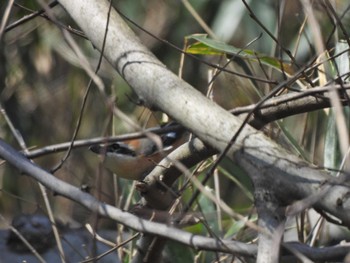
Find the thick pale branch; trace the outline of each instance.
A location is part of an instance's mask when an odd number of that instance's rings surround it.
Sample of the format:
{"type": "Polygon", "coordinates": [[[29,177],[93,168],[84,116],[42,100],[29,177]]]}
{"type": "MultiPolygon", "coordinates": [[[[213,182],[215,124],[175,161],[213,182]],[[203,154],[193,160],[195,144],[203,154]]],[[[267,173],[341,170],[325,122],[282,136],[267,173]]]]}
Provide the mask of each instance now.
{"type": "MultiPolygon", "coordinates": [[[[164,111],[181,124],[190,130],[206,143],[218,151],[223,151],[241,124],[240,120],[208,99],[195,89],[172,73],[143,46],[135,35],[113,9],[112,11],[104,53],[106,58],[128,82],[146,106],[164,111]]],[[[287,204],[315,193],[325,183],[332,178],[326,172],[320,171],[283,150],[276,144],[261,133],[249,126],[246,126],[227,155],[241,165],[249,174],[253,180],[263,180],[267,188],[277,192],[278,197],[283,199],[287,204]],[[262,169],[260,174],[256,174],[256,170],[253,166],[258,166],[262,169]]],[[[65,0],[59,1],[72,17],[76,21],[96,47],[101,50],[105,29],[108,10],[108,1],[82,0],[71,1],[65,0]]],[[[342,186],[334,186],[335,190],[331,189],[326,196],[317,203],[319,207],[336,216],[350,226],[350,201],[347,194],[349,188],[342,186]],[[338,199],[343,200],[340,207],[335,204],[338,199]]]]}
{"type": "MultiPolygon", "coordinates": [[[[318,87],[298,92],[290,93],[271,98],[262,105],[258,109],[254,111],[254,115],[249,122],[254,128],[259,129],[264,125],[270,122],[281,119],[286,117],[331,107],[329,96],[329,93],[335,90],[350,96],[349,85],[331,85],[323,87],[318,87]]],[[[240,115],[243,113],[248,113],[255,109],[256,105],[254,103],[253,105],[245,106],[232,109],[229,111],[235,115],[240,115]]],[[[340,101],[342,105],[347,106],[350,102],[345,99],[340,101]]]]}
{"type": "MultiPolygon", "coordinates": [[[[198,249],[218,251],[232,253],[239,255],[246,256],[255,257],[257,252],[257,246],[231,240],[220,240],[191,234],[187,232],[165,225],[141,219],[127,212],[124,212],[119,209],[107,204],[100,202],[89,194],[82,191],[78,188],[58,179],[51,174],[43,170],[31,162],[10,146],[0,139],[0,156],[23,173],[29,175],[57,194],[64,196],[84,206],[92,211],[121,223],[133,229],[144,233],[148,233],[171,239],[198,249]]],[[[287,247],[300,251],[307,256],[315,260],[325,260],[335,258],[343,258],[349,252],[349,247],[345,245],[325,248],[315,248],[293,242],[295,243],[287,243],[287,247]]]]}
{"type": "MultiPolygon", "coordinates": [[[[171,239],[198,249],[226,252],[244,256],[256,257],[257,248],[255,244],[245,244],[241,242],[230,240],[220,240],[191,234],[185,231],[180,230],[173,227],[141,219],[127,212],[124,212],[119,209],[99,201],[90,195],[73,186],[58,179],[51,174],[43,170],[31,162],[22,155],[0,139],[0,156],[22,172],[32,177],[57,194],[61,195],[73,200],[86,207],[92,211],[115,220],[133,229],[141,232],[148,233],[171,239]]],[[[293,242],[294,243],[287,243],[287,247],[292,248],[315,260],[330,260],[336,258],[343,259],[349,250],[348,245],[322,248],[314,248],[306,245],[293,242]]]]}
{"type": "Polygon", "coordinates": [[[191,234],[187,232],[163,224],[152,222],[148,220],[144,220],[127,212],[124,212],[117,208],[107,204],[100,202],[92,196],[82,191],[78,188],[58,179],[49,173],[32,163],[21,154],[19,153],[0,139],[0,156],[23,173],[29,175],[57,194],[64,196],[84,206],[92,211],[121,223],[126,226],[143,233],[151,233],[158,236],[172,239],[179,242],[193,247],[199,249],[210,250],[214,250],[231,253],[235,253],[247,256],[254,256],[256,253],[256,247],[253,245],[248,245],[240,242],[229,240],[220,240],[191,234]]]}

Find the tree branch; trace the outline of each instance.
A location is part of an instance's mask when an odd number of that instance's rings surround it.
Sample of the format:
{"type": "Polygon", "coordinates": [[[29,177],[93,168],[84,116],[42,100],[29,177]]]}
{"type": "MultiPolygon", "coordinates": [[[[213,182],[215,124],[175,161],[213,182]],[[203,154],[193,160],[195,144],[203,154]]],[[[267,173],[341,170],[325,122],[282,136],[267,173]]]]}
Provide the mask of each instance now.
{"type": "MultiPolygon", "coordinates": [[[[242,125],[242,121],[206,98],[198,91],[172,73],[144,47],[115,11],[112,11],[103,55],[132,87],[146,107],[163,111],[191,131],[207,145],[219,152],[223,152],[236,135],[242,125]]],[[[318,170],[282,149],[268,138],[250,126],[245,125],[234,144],[227,152],[228,157],[242,166],[249,175],[254,184],[262,189],[268,189],[272,197],[278,200],[278,205],[285,206],[292,204],[298,200],[318,195],[318,197],[311,200],[306,204],[327,212],[339,218],[346,225],[350,225],[350,211],[349,188],[340,180],[335,180],[327,172],[318,170]]],[[[179,236],[177,230],[152,222],[143,221],[136,217],[99,202],[89,195],[82,193],[76,188],[68,184],[59,181],[24,158],[15,155],[16,152],[1,143],[1,155],[20,170],[24,171],[51,189],[80,203],[94,211],[117,220],[128,226],[137,230],[167,237],[172,236],[175,240],[196,246],[197,237],[184,232],[179,236]]],[[[85,0],[74,1],[62,0],[60,2],[85,33],[97,49],[102,50],[109,5],[107,1],[85,0]]],[[[207,242],[217,250],[228,251],[232,253],[231,243],[226,241],[222,243],[214,239],[200,240],[204,243],[198,243],[198,247],[206,248],[207,242]]],[[[286,80],[277,87],[282,87],[286,86],[295,80],[286,80]]],[[[298,206],[294,206],[293,212],[298,211],[298,206]]]]}
{"type": "MultiPolygon", "coordinates": [[[[0,156],[23,173],[32,177],[57,194],[68,198],[82,205],[92,211],[102,216],[108,217],[133,229],[140,232],[156,235],[174,240],[200,250],[204,250],[217,251],[231,253],[243,256],[255,257],[257,252],[256,245],[230,240],[219,240],[214,238],[210,238],[192,234],[163,224],[152,222],[148,220],[144,220],[129,213],[107,204],[100,202],[89,194],[82,191],[78,188],[58,179],[51,174],[45,171],[27,159],[20,153],[0,139],[0,156]]],[[[293,242],[286,244],[288,248],[292,248],[303,253],[308,257],[314,260],[325,260],[337,258],[343,258],[349,252],[349,245],[344,245],[322,248],[315,248],[299,243],[293,242]]]]}
{"type": "Polygon", "coordinates": [[[253,245],[248,245],[240,242],[229,240],[220,240],[191,234],[187,232],[166,225],[145,220],[107,204],[100,202],[94,197],[67,183],[58,179],[31,162],[2,140],[0,138],[0,156],[23,173],[29,175],[57,194],[64,196],[82,205],[91,211],[112,219],[126,226],[143,233],[150,233],[162,237],[169,238],[197,249],[219,251],[231,253],[235,253],[246,256],[254,256],[257,248],[253,245]]]}
{"type": "MultiPolygon", "coordinates": [[[[207,144],[218,151],[223,151],[241,124],[241,120],[220,107],[208,99],[195,89],[172,73],[143,46],[135,35],[114,10],[112,10],[104,54],[106,58],[118,71],[134,90],[147,107],[164,111],[178,122],[191,131],[207,144]]],[[[324,171],[320,171],[282,149],[274,142],[264,135],[251,127],[246,125],[227,155],[246,170],[253,181],[259,178],[266,181],[266,185],[275,191],[277,197],[287,204],[316,193],[318,188],[325,183],[333,186],[332,177],[324,171]],[[254,174],[253,165],[261,167],[262,172],[258,175],[254,174]]],[[[73,1],[61,0],[60,2],[88,36],[96,48],[101,49],[103,40],[105,23],[108,11],[108,3],[104,1],[82,0],[73,1]]],[[[339,218],[346,224],[350,226],[350,201],[346,194],[350,190],[345,186],[336,185],[315,205],[339,218]],[[341,197],[343,201],[342,206],[338,208],[336,201],[341,197]]],[[[281,85],[288,85],[288,80],[280,84],[281,85]]]]}

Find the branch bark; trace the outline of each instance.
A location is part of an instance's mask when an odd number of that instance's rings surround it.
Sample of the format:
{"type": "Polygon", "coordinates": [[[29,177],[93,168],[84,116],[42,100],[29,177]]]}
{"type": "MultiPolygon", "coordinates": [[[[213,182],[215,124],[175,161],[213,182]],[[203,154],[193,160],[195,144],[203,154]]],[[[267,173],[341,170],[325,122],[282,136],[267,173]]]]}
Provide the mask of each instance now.
{"type": "Polygon", "coordinates": [[[170,238],[176,241],[190,246],[199,249],[219,251],[231,253],[235,253],[246,256],[254,256],[256,253],[256,246],[243,243],[231,240],[219,240],[191,234],[185,231],[177,229],[163,224],[152,222],[148,220],[144,220],[127,212],[122,211],[115,207],[101,202],[92,196],[69,184],[63,181],[58,179],[54,176],[28,160],[25,156],[21,154],[0,139],[0,156],[10,164],[23,173],[29,175],[57,194],[64,196],[82,205],[91,211],[119,222],[126,226],[143,233],[151,233],[158,236],[166,238],[170,238]]]}
{"type": "MultiPolygon", "coordinates": [[[[84,206],[93,212],[95,212],[102,216],[105,216],[123,224],[128,227],[143,233],[147,233],[174,240],[200,250],[206,250],[231,253],[243,256],[255,257],[257,253],[257,249],[256,245],[230,240],[220,240],[191,234],[185,231],[181,230],[165,225],[141,219],[129,213],[107,204],[100,202],[89,194],[82,191],[80,189],[58,179],[51,174],[45,171],[30,161],[10,146],[0,139],[0,156],[23,173],[32,177],[57,194],[64,196],[84,206]]],[[[349,244],[323,248],[314,248],[300,243],[292,242],[285,245],[290,250],[297,250],[313,260],[320,261],[327,261],[335,258],[339,259],[343,259],[345,255],[349,252],[349,244]]]]}
{"type": "MultiPolygon", "coordinates": [[[[242,123],[242,121],[211,101],[184,81],[171,72],[145,48],[131,30],[119,16],[116,11],[112,9],[104,53],[105,57],[123,77],[127,81],[147,107],[163,111],[191,131],[207,144],[218,151],[223,151],[242,123]]],[[[262,179],[265,186],[275,192],[277,198],[286,204],[290,203],[316,193],[323,184],[332,184],[331,188],[315,206],[336,216],[350,226],[350,203],[347,186],[338,185],[326,171],[321,171],[287,152],[267,137],[247,124],[233,146],[228,152],[228,157],[243,167],[254,181],[262,179]],[[337,205],[337,199],[343,200],[341,206],[337,205]],[[261,174],[256,174],[257,167],[261,174]]],[[[101,50],[108,10],[108,5],[107,1],[81,0],[74,1],[62,0],[60,2],[89,38],[97,49],[101,50]]]]}
{"type": "MultiPolygon", "coordinates": [[[[224,151],[234,135],[242,124],[241,120],[208,99],[195,89],[172,73],[151,53],[143,46],[135,35],[119,16],[116,11],[112,10],[108,27],[108,33],[104,50],[104,56],[130,85],[143,103],[147,107],[165,112],[175,120],[191,131],[208,145],[220,152],[224,151]]],[[[350,226],[350,212],[349,187],[340,181],[335,181],[327,172],[319,170],[282,149],[274,142],[247,124],[226,155],[244,168],[255,185],[267,190],[270,196],[277,200],[281,206],[288,205],[296,201],[318,193],[324,185],[329,186],[320,198],[308,204],[332,214],[340,219],[345,224],[350,226]]],[[[62,5],[82,29],[97,49],[102,50],[109,5],[107,1],[85,0],[59,0],[62,5]]],[[[107,205],[102,205],[90,196],[72,194],[78,194],[77,189],[65,183],[58,191],[62,194],[78,201],[103,215],[109,216],[123,222],[128,221],[128,226],[141,231],[151,231],[161,236],[170,236],[169,229],[163,225],[150,222],[143,227],[138,224],[139,219],[123,212],[118,211],[107,205]]],[[[183,231],[183,236],[179,237],[173,232],[174,236],[179,241],[194,244],[197,237],[183,231]]],[[[55,189],[49,174],[45,173],[40,177],[50,189],[55,189]]],[[[37,179],[35,173],[42,173],[38,167],[33,166],[25,168],[27,172],[37,179]]],[[[23,158],[19,161],[14,160],[10,161],[20,169],[25,169],[21,165],[23,158]]],[[[230,244],[226,243],[218,246],[224,250],[228,248],[230,244]]],[[[6,155],[6,151],[12,152],[4,147],[4,153],[9,159],[12,157],[6,155]]]]}

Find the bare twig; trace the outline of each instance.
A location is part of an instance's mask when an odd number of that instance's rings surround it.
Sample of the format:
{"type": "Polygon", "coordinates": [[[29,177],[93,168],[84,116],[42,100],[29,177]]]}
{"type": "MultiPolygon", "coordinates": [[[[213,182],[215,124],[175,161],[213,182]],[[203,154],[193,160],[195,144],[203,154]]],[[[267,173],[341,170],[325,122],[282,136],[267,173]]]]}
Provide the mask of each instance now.
{"type": "MultiPolygon", "coordinates": [[[[60,253],[60,258],[62,262],[65,262],[64,253],[61,241],[59,234],[58,229],[55,223],[55,219],[53,215],[53,213],[47,194],[46,188],[39,182],[38,183],[39,187],[46,207],[49,218],[52,223],[52,227],[57,246],[60,253]]],[[[1,108],[1,111],[6,120],[6,121],[18,143],[21,147],[24,152],[28,153],[27,147],[23,137],[14,126],[10,119],[3,108],[1,108]]],[[[18,231],[13,230],[14,231],[18,236],[18,231]]],[[[28,243],[26,242],[28,241],[24,240],[25,244],[28,243]]],[[[22,239],[21,235],[19,237],[22,239]]]]}
{"type": "MultiPolygon", "coordinates": [[[[90,195],[73,186],[58,179],[29,161],[24,156],[17,152],[3,141],[0,139],[0,156],[6,160],[22,172],[29,175],[40,182],[45,186],[58,194],[66,197],[79,203],[94,212],[98,213],[102,216],[108,217],[118,222],[122,223],[131,228],[144,233],[148,233],[172,239],[179,242],[193,247],[197,249],[212,250],[238,254],[238,255],[254,257],[257,251],[255,245],[251,245],[236,241],[228,240],[219,240],[192,234],[182,230],[176,229],[173,227],[141,219],[129,213],[124,212],[117,208],[104,203],[100,202],[90,195]]],[[[348,246],[338,246],[326,248],[311,248],[305,245],[296,243],[286,243],[290,246],[296,249],[314,260],[326,259],[330,258],[343,257],[348,253],[348,246]]]]}
{"type": "Polygon", "coordinates": [[[8,20],[10,13],[11,10],[14,2],[14,0],[10,0],[10,2],[9,0],[3,16],[1,20],[0,27],[0,43],[2,40],[2,38],[6,24],[8,20]]]}
{"type": "MultiPolygon", "coordinates": [[[[30,251],[38,260],[39,262],[44,263],[46,262],[42,257],[30,243],[16,228],[11,225],[9,225],[8,228],[21,240],[30,251]]],[[[0,219],[3,221],[5,221],[5,219],[0,213],[0,219]]]]}
{"type": "MultiPolygon", "coordinates": [[[[173,126],[158,128],[151,128],[144,131],[115,136],[105,137],[99,137],[90,139],[80,140],[75,140],[72,147],[77,148],[87,147],[96,144],[115,142],[128,140],[133,139],[143,138],[147,135],[144,134],[150,133],[159,134],[163,134],[167,133],[171,131],[176,131],[185,129],[179,125],[177,126],[175,125],[173,126]]],[[[60,152],[67,150],[70,146],[71,142],[67,142],[44,147],[36,150],[32,150],[25,153],[25,156],[31,159],[37,158],[45,155],[60,152]]]]}
{"type": "MultiPolygon", "coordinates": [[[[45,9],[37,10],[39,11],[34,11],[21,5],[17,3],[15,3],[15,5],[32,13],[28,15],[27,15],[20,19],[14,22],[8,26],[6,27],[5,32],[8,32],[17,27],[29,21],[38,16],[40,16],[54,23],[60,27],[74,34],[86,39],[86,37],[83,32],[80,31],[76,29],[74,29],[68,26],[66,26],[61,23],[57,21],[53,21],[46,15],[45,14],[45,9]]],[[[58,1],[54,1],[50,3],[49,2],[48,7],[52,8],[56,6],[58,3],[58,1]]]]}
{"type": "Polygon", "coordinates": [[[110,218],[118,222],[122,223],[126,226],[138,231],[145,233],[151,233],[162,237],[171,238],[176,241],[195,247],[198,249],[215,250],[233,253],[237,253],[248,256],[253,256],[256,251],[256,247],[252,245],[248,245],[240,242],[229,240],[218,240],[197,235],[192,234],[163,224],[156,223],[146,220],[141,219],[127,212],[122,211],[115,207],[99,201],[89,194],[83,192],[78,188],[58,179],[36,165],[32,163],[19,153],[0,139],[0,156],[23,173],[29,175],[57,194],[64,196],[79,203],[87,208],[91,211],[97,213],[102,216],[110,218]]]}

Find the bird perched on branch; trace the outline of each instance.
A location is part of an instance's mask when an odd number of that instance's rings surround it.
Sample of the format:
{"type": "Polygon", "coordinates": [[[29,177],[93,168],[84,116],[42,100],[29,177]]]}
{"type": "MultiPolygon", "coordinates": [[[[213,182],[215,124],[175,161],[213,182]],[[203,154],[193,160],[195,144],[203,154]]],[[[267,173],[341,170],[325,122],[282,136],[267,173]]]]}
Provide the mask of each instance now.
{"type": "Polygon", "coordinates": [[[131,180],[142,180],[146,174],[150,171],[165,157],[179,146],[184,141],[182,139],[184,131],[180,130],[181,131],[173,131],[160,136],[153,134],[146,134],[146,138],[137,139],[124,142],[123,143],[119,142],[103,145],[94,145],[90,147],[91,151],[101,156],[104,166],[119,177],[131,180]]]}

